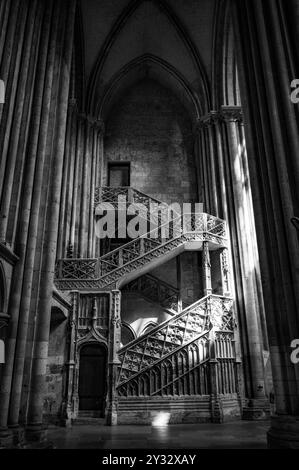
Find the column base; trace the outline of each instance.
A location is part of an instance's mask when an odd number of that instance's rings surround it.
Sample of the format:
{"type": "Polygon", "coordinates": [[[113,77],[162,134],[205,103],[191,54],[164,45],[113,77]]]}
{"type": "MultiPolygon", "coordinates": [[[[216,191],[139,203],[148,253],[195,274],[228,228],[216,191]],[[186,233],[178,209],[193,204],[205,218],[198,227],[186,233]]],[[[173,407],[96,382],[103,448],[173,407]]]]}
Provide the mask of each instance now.
{"type": "Polygon", "coordinates": [[[260,420],[270,420],[270,404],[268,398],[258,398],[256,399],[249,399],[245,401],[245,405],[242,411],[242,419],[245,420],[255,421],[260,420]]]}
{"type": "Polygon", "coordinates": [[[222,403],[221,399],[217,396],[213,395],[211,395],[210,408],[211,406],[211,422],[214,423],[218,423],[220,424],[224,422],[224,416],[222,403]]]}
{"type": "Polygon", "coordinates": [[[271,426],[267,434],[268,448],[275,449],[299,449],[299,416],[278,415],[271,418],[271,426]]]}
{"type": "Polygon", "coordinates": [[[106,417],[106,425],[111,426],[117,425],[118,421],[118,419],[117,406],[115,402],[112,402],[108,407],[106,417]]]}
{"type": "Polygon", "coordinates": [[[7,427],[4,427],[0,428],[0,449],[4,449],[9,448],[13,446],[13,433],[7,427]]]}
{"type": "Polygon", "coordinates": [[[31,424],[33,425],[28,425],[25,430],[25,442],[23,447],[27,449],[42,448],[52,448],[54,447],[52,443],[48,441],[47,436],[47,428],[45,425],[41,424],[31,424]]]}

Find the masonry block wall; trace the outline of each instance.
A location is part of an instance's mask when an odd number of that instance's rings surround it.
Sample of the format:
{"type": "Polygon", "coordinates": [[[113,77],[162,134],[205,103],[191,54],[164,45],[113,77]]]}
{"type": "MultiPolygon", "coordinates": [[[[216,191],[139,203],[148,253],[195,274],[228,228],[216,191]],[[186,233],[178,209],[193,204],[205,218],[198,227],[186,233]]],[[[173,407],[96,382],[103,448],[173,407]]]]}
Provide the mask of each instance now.
{"type": "Polygon", "coordinates": [[[152,80],[143,80],[131,89],[114,107],[107,122],[104,146],[104,152],[107,172],[107,161],[131,161],[131,186],[142,191],[167,203],[196,201],[196,172],[193,154],[193,143],[191,122],[187,112],[176,96],[152,80]]]}

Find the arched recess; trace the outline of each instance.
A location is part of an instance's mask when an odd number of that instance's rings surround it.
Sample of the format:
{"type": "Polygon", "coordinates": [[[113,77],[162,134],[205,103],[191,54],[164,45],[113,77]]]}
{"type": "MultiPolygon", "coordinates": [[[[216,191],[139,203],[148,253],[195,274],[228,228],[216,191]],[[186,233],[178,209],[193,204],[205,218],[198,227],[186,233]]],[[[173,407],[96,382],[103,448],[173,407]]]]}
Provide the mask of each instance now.
{"type": "Polygon", "coordinates": [[[144,327],[144,328],[141,333],[140,336],[145,334],[149,332],[158,325],[156,324],[158,323],[150,322],[144,327]]]}
{"type": "Polygon", "coordinates": [[[135,59],[122,68],[110,81],[106,88],[101,100],[98,104],[96,111],[97,118],[105,120],[112,106],[123,93],[125,89],[129,88],[144,78],[151,78],[166,87],[171,89],[178,98],[185,106],[188,110],[194,121],[203,113],[202,106],[198,97],[194,92],[191,86],[182,74],[171,65],[162,59],[151,54],[145,54],[135,59]]]}
{"type": "MultiPolygon", "coordinates": [[[[98,105],[98,98],[96,94],[97,87],[102,77],[105,65],[114,45],[120,34],[137,9],[143,5],[146,1],[132,0],[126,8],[122,12],[109,33],[100,51],[88,84],[86,106],[86,112],[96,116],[95,109],[98,105]]],[[[197,48],[191,38],[175,13],[165,0],[152,0],[151,4],[155,5],[160,13],[164,14],[176,35],[180,38],[181,43],[184,47],[187,55],[195,67],[197,78],[199,100],[202,108],[206,113],[210,108],[210,94],[207,77],[198,52],[197,48]]]]}
{"type": "Polygon", "coordinates": [[[136,338],[136,334],[134,330],[128,323],[124,322],[122,322],[121,331],[121,342],[122,346],[124,346],[130,342],[135,340],[136,338]]]}

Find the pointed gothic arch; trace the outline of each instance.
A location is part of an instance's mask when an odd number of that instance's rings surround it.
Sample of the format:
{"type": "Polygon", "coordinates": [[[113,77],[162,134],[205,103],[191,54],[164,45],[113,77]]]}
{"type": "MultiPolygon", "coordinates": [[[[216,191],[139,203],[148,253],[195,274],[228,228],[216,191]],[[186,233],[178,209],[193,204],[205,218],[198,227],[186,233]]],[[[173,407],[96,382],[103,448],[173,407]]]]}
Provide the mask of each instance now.
{"type": "MultiPolygon", "coordinates": [[[[138,0],[132,0],[126,8],[122,12],[111,29],[100,51],[88,84],[87,90],[86,107],[88,113],[93,114],[95,103],[95,93],[98,81],[106,60],[116,40],[120,33],[134,13],[142,4],[145,0],[141,2],[138,0]]],[[[173,10],[165,0],[152,0],[153,3],[157,5],[159,9],[166,17],[180,38],[185,47],[189,53],[191,59],[196,66],[197,71],[200,78],[202,107],[206,113],[210,108],[210,94],[207,76],[201,61],[199,53],[196,46],[189,35],[187,31],[173,10]]]]}
{"type": "Polygon", "coordinates": [[[164,60],[152,54],[144,54],[124,66],[110,81],[96,110],[96,114],[99,119],[105,119],[112,102],[114,102],[116,97],[119,96],[124,88],[128,88],[144,76],[149,74],[149,68],[152,69],[155,80],[163,84],[167,83],[168,87],[170,87],[179,98],[184,97],[184,103],[189,109],[190,115],[196,120],[203,112],[202,107],[197,95],[193,91],[191,86],[182,74],[171,65],[164,60]]]}

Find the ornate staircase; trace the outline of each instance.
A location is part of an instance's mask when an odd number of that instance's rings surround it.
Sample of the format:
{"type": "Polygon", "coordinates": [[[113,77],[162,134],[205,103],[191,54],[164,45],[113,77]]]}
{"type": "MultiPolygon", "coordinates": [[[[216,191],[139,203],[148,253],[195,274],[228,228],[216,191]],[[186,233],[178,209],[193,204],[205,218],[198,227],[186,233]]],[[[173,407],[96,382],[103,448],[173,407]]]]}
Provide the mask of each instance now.
{"type": "Polygon", "coordinates": [[[158,394],[165,390],[166,394],[172,394],[168,388],[172,386],[193,369],[199,368],[201,364],[209,359],[209,331],[214,327],[213,322],[223,332],[233,332],[233,324],[232,299],[210,295],[201,299],[170,319],[157,326],[150,331],[124,347],[118,352],[120,362],[118,380],[119,395],[130,396],[150,396],[158,394]],[[170,382],[166,373],[162,373],[162,368],[166,371],[169,364],[175,365],[170,382]],[[145,380],[152,375],[155,380],[145,380]]]}
{"type": "MultiPolygon", "coordinates": [[[[116,209],[119,196],[126,197],[126,204],[136,205],[143,218],[149,223],[154,221],[156,228],[98,258],[84,259],[65,258],[57,261],[55,283],[58,290],[101,293],[111,291],[110,330],[109,336],[114,351],[110,354],[109,389],[108,395],[110,424],[116,423],[116,414],[118,423],[149,423],[157,413],[168,410],[172,422],[193,421],[222,421],[228,417],[240,416],[239,365],[235,348],[233,300],[229,296],[228,280],[226,224],[223,220],[204,213],[176,214],[166,230],[162,215],[167,205],[132,188],[99,188],[95,194],[95,204],[106,201],[116,209]],[[181,253],[184,250],[202,250],[204,291],[206,296],[181,311],[178,290],[151,275],[149,271],[181,253]],[[140,291],[143,295],[172,313],[172,317],[123,347],[119,350],[120,324],[120,287],[127,291],[140,291]],[[220,254],[223,286],[223,295],[212,295],[210,250],[218,250],[220,254]],[[148,210],[153,204],[155,209],[149,214],[148,210]]],[[[90,330],[89,335],[98,336],[97,328],[93,327],[94,333],[90,330]]],[[[98,314],[94,309],[93,318],[98,314]]]]}

